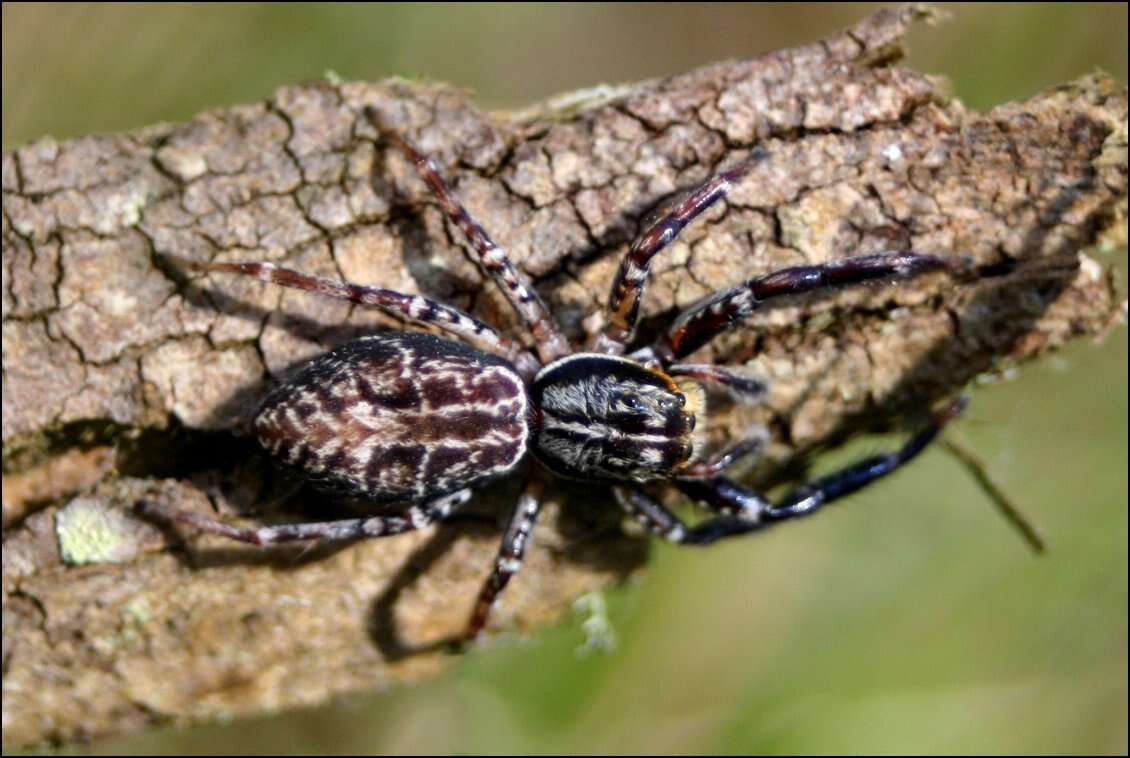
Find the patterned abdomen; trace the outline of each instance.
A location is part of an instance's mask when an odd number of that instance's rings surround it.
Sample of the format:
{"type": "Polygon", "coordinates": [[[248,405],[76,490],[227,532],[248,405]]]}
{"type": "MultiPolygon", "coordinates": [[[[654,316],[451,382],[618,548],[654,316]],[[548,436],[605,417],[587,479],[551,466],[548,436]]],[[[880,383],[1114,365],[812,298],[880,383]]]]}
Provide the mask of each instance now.
{"type": "Polygon", "coordinates": [[[416,502],[437,497],[508,473],[519,463],[528,448],[527,395],[523,381],[509,362],[465,345],[426,334],[388,333],[358,339],[310,362],[297,375],[266,398],[255,419],[255,431],[261,443],[278,459],[303,471],[307,477],[354,496],[378,502],[416,502]]]}

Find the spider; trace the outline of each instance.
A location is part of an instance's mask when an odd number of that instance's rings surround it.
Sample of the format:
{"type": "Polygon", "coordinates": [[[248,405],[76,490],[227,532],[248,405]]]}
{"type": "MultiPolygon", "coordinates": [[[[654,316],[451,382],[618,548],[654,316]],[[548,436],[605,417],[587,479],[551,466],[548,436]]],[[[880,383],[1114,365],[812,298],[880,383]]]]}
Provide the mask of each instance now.
{"type": "MultiPolygon", "coordinates": [[[[721,451],[707,456],[697,422],[705,413],[704,384],[720,385],[752,399],[764,395],[765,384],[723,366],[679,362],[773,298],[935,271],[962,273],[967,262],[911,251],[890,252],[777,270],[707,297],[683,312],[654,344],[631,351],[651,260],[768,154],[757,147],[740,163],[707,179],[640,234],[623,259],[610,289],[607,324],[581,351],[573,346],[523,275],[463,207],[432,162],[404,139],[381,128],[376,112],[368,108],[365,116],[409,158],[448,218],[464,233],[482,269],[499,287],[533,339],[534,353],[464,312],[425,297],[309,276],[268,263],[181,263],[201,271],[232,273],[380,309],[405,321],[439,328],[461,342],[424,333],[380,332],[359,338],[311,361],[264,399],[252,423],[259,442],[276,458],[318,484],[372,503],[402,505],[393,515],[245,529],[147,501],[138,506],[144,512],[237,540],[262,545],[304,540],[349,540],[404,533],[446,518],[469,500],[473,489],[516,471],[529,456],[555,476],[610,485],[617,504],[655,536],[684,545],[705,545],[807,515],[887,475],[916,457],[963,408],[964,399],[953,400],[896,452],[871,457],[808,483],[772,502],[723,474],[735,460],[758,452],[766,436],[759,427],[721,451]],[[643,484],[667,482],[714,515],[691,527],[643,491],[643,484]]],[[[494,602],[520,567],[540,508],[541,478],[531,476],[506,526],[495,565],[473,608],[464,636],[471,641],[483,630],[494,602]]]]}

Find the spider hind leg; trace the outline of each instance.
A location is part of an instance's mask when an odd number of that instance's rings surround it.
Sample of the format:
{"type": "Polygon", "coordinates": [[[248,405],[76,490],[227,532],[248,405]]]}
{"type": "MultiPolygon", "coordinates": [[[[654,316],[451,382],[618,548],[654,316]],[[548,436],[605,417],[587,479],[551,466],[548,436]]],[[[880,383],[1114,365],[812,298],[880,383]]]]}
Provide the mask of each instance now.
{"type": "Polygon", "coordinates": [[[138,501],[134,507],[140,514],[160,520],[182,523],[202,531],[220,535],[235,540],[261,546],[308,540],[329,541],[345,541],[394,535],[422,528],[443,519],[470,499],[471,490],[462,490],[407,508],[403,514],[321,522],[313,522],[249,528],[239,527],[190,511],[179,510],[147,500],[138,501]]]}

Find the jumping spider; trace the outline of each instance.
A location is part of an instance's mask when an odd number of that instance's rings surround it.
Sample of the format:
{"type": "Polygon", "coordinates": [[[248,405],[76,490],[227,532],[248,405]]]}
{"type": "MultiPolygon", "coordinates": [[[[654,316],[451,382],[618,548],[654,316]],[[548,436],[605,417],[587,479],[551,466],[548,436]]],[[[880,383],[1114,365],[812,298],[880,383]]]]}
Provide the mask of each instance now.
{"type": "MultiPolygon", "coordinates": [[[[537,356],[470,315],[427,298],[308,276],[267,263],[186,264],[203,271],[228,272],[378,308],[404,320],[442,329],[463,342],[420,333],[382,332],[357,339],[315,359],[264,400],[253,421],[257,438],[272,455],[315,481],[356,498],[408,506],[400,515],[242,529],[206,517],[143,502],[141,510],[231,538],[260,545],[301,540],[347,540],[404,533],[443,519],[468,501],[474,488],[515,471],[528,453],[556,476],[609,484],[619,505],[654,534],[675,543],[703,545],[815,512],[823,505],[866,486],[913,459],[963,407],[963,400],[952,401],[897,452],[874,456],[802,486],[773,503],[722,474],[735,459],[756,452],[765,436],[761,429],[708,458],[695,423],[704,411],[703,383],[716,383],[745,396],[760,397],[765,385],[722,366],[678,362],[744,318],[770,298],[934,271],[963,272],[966,262],[909,251],[889,252],[779,270],[711,295],[681,314],[655,343],[624,355],[633,340],[651,259],[767,155],[757,148],[743,162],[708,179],[641,234],[624,258],[610,290],[607,326],[581,351],[575,350],[523,275],[460,204],[431,161],[398,136],[387,135],[412,161],[448,218],[464,232],[483,270],[496,282],[532,336],[537,356]],[[641,484],[667,481],[715,515],[691,527],[641,490],[641,484]]],[[[511,515],[493,571],[481,591],[464,636],[472,640],[483,628],[496,598],[519,568],[540,507],[538,479],[532,478],[511,515]]]]}

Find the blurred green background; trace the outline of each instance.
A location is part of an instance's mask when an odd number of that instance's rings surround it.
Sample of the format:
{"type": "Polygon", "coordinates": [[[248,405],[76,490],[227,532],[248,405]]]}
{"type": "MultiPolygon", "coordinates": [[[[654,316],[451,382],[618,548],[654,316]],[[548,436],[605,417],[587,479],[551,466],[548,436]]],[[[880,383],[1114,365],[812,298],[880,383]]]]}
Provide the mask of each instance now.
{"type": "MultiPolygon", "coordinates": [[[[935,449],[904,473],[823,516],[758,538],[694,552],[655,544],[649,570],[639,581],[605,594],[619,650],[577,657],[583,635],[579,616],[528,640],[476,650],[445,676],[416,687],[344,699],[330,707],[184,732],[168,729],[99,745],[104,752],[696,753],[701,752],[1127,752],[1127,330],[1118,327],[1101,347],[1079,343],[1013,381],[981,389],[959,430],[1048,536],[1051,554],[1035,560],[953,461],[935,449]]],[[[7,149],[48,133],[59,138],[185,119],[206,108],[264,99],[275,87],[337,73],[347,80],[420,75],[473,89],[484,108],[515,108],[576,87],[668,75],[710,62],[812,41],[859,19],[876,6],[610,5],[394,5],[36,6],[3,5],[3,146],[7,149]]],[[[937,28],[912,33],[909,65],[950,78],[955,94],[972,107],[985,108],[1101,68],[1127,83],[1127,6],[1071,5],[950,6],[954,18],[937,28]]],[[[1100,256],[1125,272],[1125,250],[1100,256]]]]}

